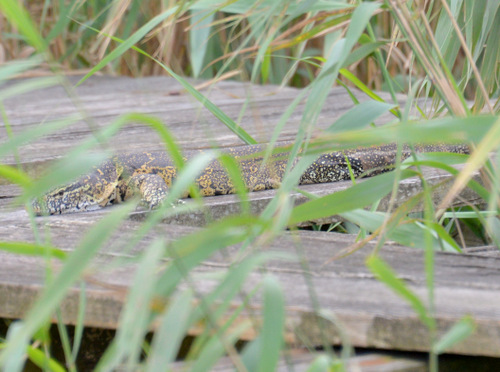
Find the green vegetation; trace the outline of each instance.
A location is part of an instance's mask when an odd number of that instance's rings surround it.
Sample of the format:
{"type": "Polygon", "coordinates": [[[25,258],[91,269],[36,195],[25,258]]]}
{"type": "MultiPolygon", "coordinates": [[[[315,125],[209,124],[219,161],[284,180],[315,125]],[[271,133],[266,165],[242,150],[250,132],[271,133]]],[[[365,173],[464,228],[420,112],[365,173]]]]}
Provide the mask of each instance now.
{"type": "MultiPolygon", "coordinates": [[[[269,274],[248,296],[263,295],[262,322],[259,336],[236,355],[234,345],[240,335],[256,324],[231,324],[242,308],[229,307],[251,271],[271,259],[289,259],[280,255],[251,249],[301,222],[336,214],[361,227],[360,241],[377,239],[379,247],[388,239],[425,250],[428,299],[419,298],[382,259],[374,255],[366,262],[371,271],[413,307],[420,320],[429,328],[431,340],[430,367],[437,371],[437,356],[471,332],[475,324],[467,315],[440,339],[437,335],[434,314],[434,252],[441,249],[460,251],[460,247],[449,235],[455,218],[476,218],[470,223],[485,241],[500,247],[500,171],[489,159],[489,154],[500,147],[499,91],[500,31],[500,6],[497,1],[450,0],[424,2],[382,1],[224,1],[214,0],[157,2],[148,0],[30,1],[27,10],[16,0],[0,0],[3,56],[11,62],[0,65],[0,103],[16,94],[60,84],[73,96],[73,90],[64,73],[86,73],[80,82],[99,71],[138,77],[153,74],[169,74],[247,144],[256,141],[186,81],[185,76],[217,80],[234,79],[302,87],[309,97],[291,157],[302,147],[308,148],[296,168],[289,172],[276,196],[260,216],[249,215],[246,191],[238,193],[244,206],[242,215],[212,223],[199,232],[168,244],[156,239],[136,260],[138,266],[116,337],[97,368],[110,371],[123,364],[129,370],[163,370],[176,356],[188,329],[203,320],[207,326],[187,355],[193,370],[205,371],[227,353],[240,369],[272,371],[284,346],[285,308],[280,283],[269,274]],[[296,186],[301,173],[319,152],[399,141],[468,141],[475,147],[461,173],[449,166],[464,160],[464,156],[425,155],[398,165],[396,171],[368,179],[342,192],[315,199],[295,208],[286,197],[296,186]],[[200,300],[194,287],[178,293],[175,289],[201,261],[237,242],[249,253],[220,278],[212,293],[200,300]],[[424,192],[397,208],[393,207],[396,187],[403,178],[421,175],[420,166],[441,168],[456,176],[453,186],[437,208],[432,204],[431,189],[422,178],[424,192]],[[341,118],[314,143],[308,143],[330,88],[337,82],[349,90],[356,87],[372,98],[341,118]],[[448,211],[452,199],[465,187],[473,187],[488,208],[483,214],[476,209],[448,211]],[[384,112],[392,112],[395,122],[378,128],[369,125],[384,112]],[[390,209],[384,213],[372,211],[379,200],[390,193],[390,209]],[[409,98],[405,107],[398,107],[396,93],[405,91],[409,98]],[[144,338],[153,320],[158,330],[150,343],[144,338]],[[385,103],[374,91],[382,89],[389,92],[393,101],[385,103]],[[169,306],[156,309],[149,305],[157,299],[169,299],[169,306]],[[407,214],[420,201],[426,209],[418,216],[407,214]],[[7,83],[17,76],[32,76],[35,71],[39,77],[7,83]],[[474,172],[481,169],[482,185],[471,179],[474,172]],[[409,114],[416,107],[423,116],[416,121],[409,114]],[[141,360],[142,350],[147,350],[147,359],[141,360]]],[[[67,365],[57,363],[48,352],[47,324],[71,286],[81,283],[86,267],[135,205],[130,204],[113,210],[78,243],[73,253],[65,254],[35,231],[36,244],[0,242],[0,249],[19,254],[39,255],[47,260],[56,259],[64,262],[61,270],[48,276],[45,290],[23,320],[12,324],[5,339],[0,339],[0,366],[9,371],[21,371],[26,357],[47,371],[73,370],[79,342],[71,345],[58,315],[67,365]]],[[[109,155],[80,156],[91,148],[104,148],[107,141],[126,123],[141,123],[157,131],[183,170],[168,199],[172,202],[189,186],[200,168],[216,154],[207,154],[184,166],[170,130],[154,117],[135,113],[120,117],[51,167],[37,183],[22,168],[0,164],[0,177],[21,186],[24,194],[16,201],[29,207],[29,200],[74,177],[109,155]]],[[[85,118],[85,113],[48,122],[27,133],[11,135],[9,119],[0,105],[8,138],[1,140],[0,156],[18,154],[16,148],[85,118]]],[[[168,203],[149,215],[129,246],[139,241],[165,217],[194,206],[181,206],[173,210],[168,203]]],[[[335,362],[335,370],[343,370],[342,364],[332,353],[325,362],[324,356],[311,366],[311,371],[335,362]]],[[[284,124],[295,108],[292,104],[276,127],[272,142],[276,141],[284,124]]],[[[224,159],[225,166],[237,179],[238,167],[229,159],[224,159]]]]}

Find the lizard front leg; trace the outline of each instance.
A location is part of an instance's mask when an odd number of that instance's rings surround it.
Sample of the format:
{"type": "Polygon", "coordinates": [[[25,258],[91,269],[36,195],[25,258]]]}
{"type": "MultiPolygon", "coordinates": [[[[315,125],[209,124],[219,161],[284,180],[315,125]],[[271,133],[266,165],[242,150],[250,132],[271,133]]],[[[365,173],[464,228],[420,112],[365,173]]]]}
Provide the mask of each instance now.
{"type": "Polygon", "coordinates": [[[149,209],[155,209],[164,201],[168,194],[168,187],[162,177],[156,174],[135,174],[128,180],[126,194],[124,199],[129,198],[133,194],[139,194],[141,198],[141,203],[149,209]]]}

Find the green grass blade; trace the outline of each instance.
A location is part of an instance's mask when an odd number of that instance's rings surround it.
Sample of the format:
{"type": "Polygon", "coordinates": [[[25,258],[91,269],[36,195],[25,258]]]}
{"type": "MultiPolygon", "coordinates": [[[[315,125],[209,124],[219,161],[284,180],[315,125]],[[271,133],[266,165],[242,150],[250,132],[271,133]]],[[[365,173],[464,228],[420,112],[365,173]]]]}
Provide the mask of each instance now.
{"type": "Polygon", "coordinates": [[[210,338],[204,347],[199,356],[190,367],[190,372],[203,372],[210,371],[218,360],[227,352],[227,349],[237,341],[240,335],[252,326],[250,322],[244,321],[236,326],[235,328],[226,334],[222,335],[215,335],[210,338]]]}
{"type": "Polygon", "coordinates": [[[500,219],[496,216],[490,216],[487,220],[486,225],[489,235],[495,245],[500,249],[500,219]]]}
{"type": "MultiPolygon", "coordinates": [[[[420,249],[425,249],[426,243],[423,233],[428,228],[417,221],[405,220],[396,225],[391,225],[387,233],[387,238],[395,241],[405,246],[420,249]]],[[[386,218],[385,214],[378,212],[371,212],[360,209],[346,212],[339,214],[344,218],[356,224],[370,232],[375,232],[382,226],[386,218]]],[[[450,251],[455,252],[460,250],[457,244],[441,226],[432,223],[433,248],[438,251],[441,247],[446,251],[450,251]],[[439,236],[442,240],[440,241],[437,239],[439,236]]]]}
{"type": "Polygon", "coordinates": [[[207,52],[208,42],[211,29],[210,25],[214,18],[214,13],[211,12],[207,14],[199,13],[193,13],[190,19],[191,29],[189,33],[190,59],[194,77],[198,77],[200,75],[205,57],[207,52]]]}
{"type": "Polygon", "coordinates": [[[259,335],[248,344],[244,347],[242,354],[242,361],[247,370],[252,371],[257,371],[260,356],[260,352],[262,348],[262,337],[259,335]]]}
{"type": "Polygon", "coordinates": [[[32,184],[27,185],[22,195],[17,198],[15,201],[21,204],[34,198],[38,197],[55,186],[65,184],[73,180],[91,170],[93,166],[95,166],[102,162],[108,158],[108,154],[89,154],[84,157],[75,157],[63,158],[52,165],[45,175],[32,184]]]}
{"type": "MultiPolygon", "coordinates": [[[[366,180],[344,190],[313,200],[309,201],[294,208],[288,222],[290,226],[303,222],[328,217],[355,209],[362,208],[380,199],[389,193],[393,188],[396,175],[395,172],[390,172],[366,180]]],[[[404,179],[416,175],[412,170],[402,170],[400,179],[404,179]]]]}
{"type": "Polygon", "coordinates": [[[133,204],[126,204],[110,213],[97,224],[92,227],[82,240],[75,251],[69,256],[57,277],[49,284],[35,303],[26,314],[25,319],[7,339],[7,343],[5,348],[0,354],[0,366],[9,370],[16,371],[18,366],[22,363],[22,352],[20,355],[19,350],[24,350],[31,336],[47,321],[59,305],[69,289],[78,279],[104,242],[135,207],[133,204]]]}
{"type": "Polygon", "coordinates": [[[71,360],[74,365],[76,360],[80,349],[81,343],[83,336],[84,327],[85,311],[87,303],[86,290],[86,286],[84,280],[80,284],[79,293],[78,310],[73,339],[71,360]]]}
{"type": "MultiPolygon", "coordinates": [[[[270,260],[290,260],[294,258],[290,255],[279,252],[267,252],[254,255],[233,266],[223,278],[215,290],[205,296],[200,305],[195,308],[190,322],[193,323],[201,319],[207,318],[207,323],[211,326],[207,327],[202,335],[198,336],[188,356],[188,359],[196,358],[196,356],[206,342],[213,334],[213,328],[218,326],[217,332],[222,333],[231,327],[238,318],[238,314],[246,308],[248,299],[256,292],[257,288],[247,295],[241,306],[235,310],[233,308],[235,297],[240,294],[246,279],[256,268],[261,266],[270,260]],[[227,320],[227,315],[232,312],[231,316],[227,320]],[[225,323],[219,326],[222,319],[225,323]]],[[[197,280],[203,281],[206,277],[201,275],[197,280]]],[[[208,274],[208,279],[213,279],[213,275],[208,274]]]]}
{"type": "Polygon", "coordinates": [[[345,367],[341,365],[338,365],[342,362],[333,360],[327,355],[321,355],[316,357],[313,361],[309,366],[306,372],[326,372],[326,371],[330,372],[345,371],[345,367]]]}
{"type": "Polygon", "coordinates": [[[24,255],[46,257],[51,257],[56,258],[60,260],[65,260],[67,257],[67,253],[57,248],[49,246],[42,246],[37,244],[25,242],[0,242],[0,250],[16,254],[20,254],[24,255]]]}
{"type": "MultiPolygon", "coordinates": [[[[132,45],[129,46],[129,47],[154,61],[164,69],[182,85],[185,90],[195,98],[217,118],[247,144],[256,144],[257,142],[242,128],[234,122],[231,118],[215,105],[183,78],[163,63],[142,50],[132,45]]],[[[123,41],[113,36],[112,39],[121,43],[123,43],[116,49],[110,55],[128,42],[130,39],[123,41]]],[[[84,81],[87,77],[86,75],[78,84],[84,81]]],[[[99,31],[89,27],[91,29],[97,32],[99,31]]],[[[92,70],[88,75],[91,74],[92,70]]]]}
{"type": "Polygon", "coordinates": [[[261,332],[261,343],[260,356],[258,360],[258,366],[257,370],[260,372],[271,372],[275,370],[280,357],[280,352],[283,345],[284,328],[285,320],[284,296],[281,287],[275,278],[268,276],[263,281],[264,300],[263,315],[263,324],[261,332]]]}
{"type": "Polygon", "coordinates": [[[250,205],[248,199],[248,194],[245,182],[240,170],[239,164],[234,158],[226,154],[221,154],[218,159],[222,165],[223,165],[227,172],[231,181],[234,185],[236,189],[236,192],[241,202],[241,214],[248,214],[250,211],[250,205]]]}
{"type": "Polygon", "coordinates": [[[16,184],[24,188],[28,188],[32,185],[32,181],[30,177],[24,172],[18,169],[11,166],[5,165],[0,165],[0,177],[6,180],[10,183],[16,184]]]}
{"type": "MultiPolygon", "coordinates": [[[[193,9],[212,9],[216,7],[217,10],[237,14],[245,14],[252,11],[261,12],[266,12],[269,8],[275,4],[274,0],[260,0],[257,2],[253,0],[232,0],[221,2],[210,0],[200,0],[193,3],[190,8],[193,9]]],[[[314,1],[302,12],[309,11],[313,12],[339,10],[352,7],[343,1],[330,1],[326,2],[322,1],[314,1]]],[[[290,2],[284,13],[298,16],[297,12],[304,8],[303,2],[297,2],[290,2]]]]}
{"type": "Polygon", "coordinates": [[[153,339],[151,352],[148,356],[146,371],[153,372],[161,370],[171,363],[174,362],[179,351],[181,344],[190,325],[189,321],[191,313],[193,310],[193,304],[194,298],[192,292],[188,291],[184,291],[179,295],[174,298],[164,313],[160,316],[160,323],[153,339]]]}
{"type": "MultiPolygon", "coordinates": [[[[64,323],[62,315],[60,309],[56,309],[57,328],[58,332],[61,343],[61,347],[63,352],[65,362],[68,367],[69,372],[76,372],[74,360],[72,360],[71,343],[70,345],[68,330],[64,323]]],[[[50,341],[50,335],[49,337],[50,341]]]]}
{"type": "MultiPolygon", "coordinates": [[[[246,216],[236,216],[230,218],[218,221],[210,225],[203,230],[186,236],[173,243],[168,250],[173,259],[182,259],[182,266],[188,271],[212,255],[216,251],[228,246],[241,242],[251,234],[250,227],[258,228],[260,221],[254,217],[246,216]]],[[[169,295],[175,288],[177,284],[182,278],[182,273],[174,266],[169,267],[164,273],[159,281],[158,295],[163,296],[169,295]]]]}
{"type": "Polygon", "coordinates": [[[7,63],[0,67],[0,84],[3,84],[7,80],[22,72],[27,71],[36,67],[42,63],[43,59],[36,55],[28,59],[19,59],[14,62],[7,63]]]}
{"type": "Polygon", "coordinates": [[[72,13],[76,11],[78,6],[77,5],[77,0],[73,0],[69,2],[60,2],[59,13],[57,16],[57,21],[50,31],[45,40],[49,43],[56,37],[61,34],[66,30],[68,26],[71,21],[72,13]]]}
{"type": "MultiPolygon", "coordinates": [[[[431,153],[427,153],[423,154],[417,154],[417,162],[409,158],[403,162],[403,166],[427,166],[446,171],[455,177],[461,172],[449,164],[462,164],[468,159],[469,155],[459,154],[431,153]]],[[[470,179],[467,184],[468,187],[475,192],[486,201],[491,196],[491,192],[474,179],[470,179]]]]}
{"type": "MultiPolygon", "coordinates": [[[[347,79],[363,92],[369,97],[376,101],[383,102],[385,103],[385,100],[383,99],[369,88],[355,75],[348,70],[344,68],[343,68],[341,69],[340,69],[339,73],[347,79]]],[[[393,113],[398,118],[398,114],[396,110],[392,109],[391,108],[391,113],[393,113]]]]}
{"type": "MultiPolygon", "coordinates": [[[[82,78],[79,80],[75,86],[77,86],[81,84],[91,76],[114,60],[119,57],[133,46],[143,38],[148,33],[155,27],[173,14],[177,11],[177,5],[171,8],[156,16],[145,24],[142,27],[126,40],[122,42],[119,46],[108,54],[95,66],[82,78]]],[[[86,27],[90,27],[85,25],[86,27]]]]}
{"type": "MultiPolygon", "coordinates": [[[[131,122],[138,122],[148,126],[157,131],[159,135],[166,145],[167,150],[176,165],[181,169],[184,163],[179,149],[172,135],[161,121],[151,116],[137,113],[130,113],[117,118],[108,126],[101,130],[94,136],[75,149],[68,153],[66,158],[56,161],[36,183],[26,188],[24,194],[16,200],[21,203],[41,195],[54,186],[64,184],[76,178],[108,158],[110,153],[100,153],[88,154],[86,151],[93,148],[101,141],[106,141],[113,135],[124,125],[131,122]],[[86,156],[81,156],[84,152],[86,156]]],[[[37,138],[52,131],[70,124],[72,122],[63,120],[54,122],[48,127],[44,129],[36,130],[28,134],[32,138],[37,138]]],[[[14,148],[26,142],[22,134],[15,137],[7,143],[8,148],[14,148]]],[[[0,148],[0,155],[1,155],[3,148],[0,148]]]]}
{"type": "Polygon", "coordinates": [[[461,253],[462,249],[458,245],[457,243],[441,225],[437,223],[428,221],[426,225],[422,225],[422,228],[428,228],[432,234],[435,240],[438,236],[441,240],[440,244],[443,244],[443,251],[457,252],[461,253]]]}
{"type": "Polygon", "coordinates": [[[333,124],[325,131],[332,133],[340,132],[348,130],[352,130],[361,129],[367,126],[384,113],[394,108],[396,105],[378,101],[371,100],[362,102],[345,113],[333,124]]]}
{"type": "Polygon", "coordinates": [[[421,300],[408,287],[403,280],[399,279],[397,275],[385,261],[378,257],[373,255],[368,258],[366,263],[369,269],[376,275],[378,279],[384,283],[396,293],[410,304],[420,318],[421,322],[429,328],[433,328],[434,320],[429,317],[427,309],[421,300]]]}
{"type": "Polygon", "coordinates": [[[15,84],[0,90],[0,102],[5,100],[24,93],[28,93],[34,90],[42,89],[58,85],[60,82],[60,76],[51,76],[47,77],[35,78],[19,82],[15,84]]]}
{"type": "Polygon", "coordinates": [[[181,198],[184,197],[186,190],[189,190],[190,186],[193,182],[216,156],[215,152],[209,151],[198,154],[192,158],[182,171],[176,178],[170,189],[164,204],[172,203],[181,198]]]}
{"type": "Polygon", "coordinates": [[[195,98],[228,128],[247,144],[255,144],[258,142],[252,137],[242,128],[238,125],[226,114],[219,108],[198,91],[195,88],[179,75],[165,65],[157,61],[162,67],[184,87],[185,90],[195,98]]]}
{"type": "MultiPolygon", "coordinates": [[[[486,89],[489,94],[494,94],[495,87],[498,90],[499,71],[498,66],[498,62],[500,59],[500,48],[498,48],[498,36],[500,33],[500,7],[497,7],[495,19],[490,28],[485,25],[487,30],[491,30],[485,45],[483,60],[480,67],[480,73],[486,89]]],[[[478,112],[483,108],[486,101],[481,91],[477,88],[475,96],[475,100],[474,111],[478,112]]],[[[489,9],[489,14],[493,14],[494,9],[489,9]]],[[[493,6],[494,1],[490,1],[488,5],[493,6]]]]}
{"type": "Polygon", "coordinates": [[[459,321],[434,344],[432,348],[434,353],[441,354],[448,350],[456,344],[460,342],[471,335],[476,329],[476,325],[472,317],[468,315],[466,315],[459,321]]]}
{"type": "MultiPolygon", "coordinates": [[[[334,150],[338,150],[355,147],[360,147],[397,142],[406,143],[478,143],[487,135],[488,131],[492,130],[497,117],[493,116],[475,116],[477,117],[457,118],[453,118],[449,117],[417,122],[403,122],[386,126],[325,135],[317,138],[309,144],[308,153],[314,153],[314,149],[319,149],[319,152],[331,151],[332,144],[336,144],[334,150]]],[[[494,146],[495,138],[490,138],[488,133],[489,140],[494,146]]]]}
{"type": "Polygon", "coordinates": [[[159,119],[155,117],[149,115],[138,113],[130,113],[123,116],[123,122],[138,122],[148,126],[156,131],[165,145],[166,150],[171,157],[175,165],[180,169],[182,169],[184,165],[184,161],[182,155],[180,147],[178,146],[174,137],[167,125],[166,125],[159,119]]]}
{"type": "Polygon", "coordinates": [[[278,31],[279,27],[271,27],[272,24],[276,25],[285,26],[283,18],[284,15],[277,12],[277,9],[281,9],[287,5],[281,0],[276,0],[271,4],[266,13],[258,17],[254,16],[250,16],[250,26],[255,34],[260,35],[259,47],[253,63],[250,81],[256,82],[259,69],[261,74],[262,83],[266,83],[270,72],[270,46],[278,31]]]}
{"type": "Polygon", "coordinates": [[[120,327],[116,336],[119,347],[128,362],[127,365],[130,370],[136,369],[141,357],[141,346],[150,327],[150,322],[151,304],[157,283],[158,275],[153,274],[158,272],[161,260],[165,252],[165,242],[160,239],[149,246],[139,261],[132,285],[127,296],[127,301],[120,317],[120,327]]]}
{"type": "Polygon", "coordinates": [[[40,368],[43,368],[45,372],[48,367],[48,371],[55,372],[65,372],[66,370],[58,361],[52,358],[47,357],[46,353],[39,349],[35,348],[31,346],[28,346],[27,351],[28,357],[30,361],[40,368]]]}
{"type": "Polygon", "coordinates": [[[344,39],[339,40],[332,48],[326,61],[318,77],[312,84],[311,94],[307,100],[302,121],[307,127],[311,127],[315,123],[327,97],[331,87],[337,78],[340,69],[352,49],[357,42],[375,10],[379,8],[381,4],[364,2],[357,6],[352,16],[350,24],[344,39]]]}
{"type": "Polygon", "coordinates": [[[496,119],[491,128],[487,131],[475,150],[471,155],[467,163],[464,168],[457,177],[454,183],[441,203],[440,206],[448,205],[456,194],[467,185],[473,174],[473,172],[485,165],[489,160],[489,154],[500,146],[500,116],[496,118],[496,119]]]}
{"type": "Polygon", "coordinates": [[[136,369],[139,362],[141,347],[145,336],[149,329],[149,325],[151,309],[150,305],[153,297],[157,276],[153,274],[157,272],[158,264],[164,253],[164,246],[165,244],[163,240],[155,240],[144,253],[139,261],[132,285],[129,291],[125,305],[120,316],[119,327],[113,341],[114,347],[109,348],[96,367],[96,371],[108,371],[117,369],[125,360],[126,370],[132,370],[136,369]]]}
{"type": "Polygon", "coordinates": [[[14,136],[7,141],[0,145],[0,157],[13,153],[19,147],[51,133],[56,132],[61,129],[65,127],[73,124],[82,118],[78,115],[76,116],[69,116],[63,119],[44,123],[14,136]]]}
{"type": "Polygon", "coordinates": [[[0,3],[0,9],[8,21],[9,22],[14,25],[25,38],[27,42],[31,45],[40,53],[46,52],[47,45],[39,33],[29,14],[19,1],[13,0],[2,0],[0,3]]]}
{"type": "MultiPolygon", "coordinates": [[[[349,66],[365,58],[371,54],[382,46],[388,43],[384,41],[377,41],[375,42],[364,42],[361,46],[357,48],[352,51],[344,62],[343,67],[349,66]]],[[[360,41],[361,43],[361,38],[360,41]]]]}

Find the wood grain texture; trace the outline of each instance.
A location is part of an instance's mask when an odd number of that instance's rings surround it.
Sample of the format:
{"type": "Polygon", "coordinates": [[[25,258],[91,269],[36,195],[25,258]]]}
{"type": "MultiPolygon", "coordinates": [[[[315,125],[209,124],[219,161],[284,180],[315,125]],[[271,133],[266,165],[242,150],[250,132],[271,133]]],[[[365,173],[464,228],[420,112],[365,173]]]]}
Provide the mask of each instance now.
{"type": "MultiPolygon", "coordinates": [[[[100,76],[90,78],[75,90],[78,107],[67,96],[62,87],[54,87],[19,95],[4,102],[7,117],[15,134],[35,128],[41,123],[79,113],[85,114],[88,118],[24,146],[19,149],[20,161],[28,172],[36,175],[52,160],[62,156],[92,135],[92,131],[107,126],[120,115],[132,112],[154,115],[163,121],[175,136],[180,146],[186,150],[206,148],[216,145],[224,147],[244,145],[241,140],[188,94],[184,92],[175,79],[166,77],[150,77],[137,79],[100,76]]],[[[228,81],[219,83],[214,87],[206,88],[201,91],[206,96],[259,142],[268,142],[279,118],[301,91],[297,89],[269,85],[263,86],[228,81]]],[[[111,149],[121,151],[163,150],[164,146],[156,132],[142,124],[132,123],[125,126],[108,144],[111,149]]],[[[354,105],[343,88],[333,88],[318,119],[318,129],[326,128],[354,105]]],[[[295,138],[302,116],[305,100],[303,100],[291,116],[280,135],[280,141],[291,141],[295,138]]],[[[8,156],[0,160],[8,164],[15,164],[14,156],[8,156]]],[[[387,122],[394,119],[389,115],[383,115],[378,122],[387,122]]],[[[0,138],[7,138],[5,128],[0,125],[0,138]]],[[[360,101],[368,100],[366,96],[355,92],[360,101]]],[[[78,78],[72,77],[72,81],[77,82],[78,78]]],[[[399,96],[403,102],[404,96],[399,96]]]]}
{"type": "MultiPolygon", "coordinates": [[[[379,372],[427,372],[426,361],[421,358],[372,352],[350,357],[345,364],[348,371],[379,372]]],[[[290,371],[299,372],[306,372],[313,361],[317,358],[322,357],[322,353],[309,353],[302,350],[292,350],[281,358],[275,370],[277,372],[286,372],[290,371]]],[[[216,364],[212,370],[214,372],[231,372],[235,370],[234,364],[229,357],[224,357],[216,364]]],[[[171,367],[174,372],[185,371],[189,366],[189,362],[176,362],[171,367]]]]}
{"type": "MultiPolygon", "coordinates": [[[[360,251],[339,260],[327,262],[334,256],[354,243],[354,236],[327,233],[302,231],[295,233],[286,233],[266,247],[253,247],[258,250],[282,251],[297,255],[309,264],[307,270],[297,261],[271,261],[265,268],[278,279],[284,291],[287,307],[287,327],[286,340],[293,345],[319,344],[324,335],[332,343],[340,342],[337,326],[328,322],[319,323],[311,302],[309,289],[314,288],[321,308],[333,313],[354,346],[404,350],[428,350],[428,334],[409,305],[376,280],[366,267],[364,262],[374,246],[369,244],[360,251]]],[[[470,355],[500,356],[500,255],[490,256],[463,254],[437,253],[436,258],[436,315],[440,333],[443,333],[465,314],[471,314],[477,322],[477,331],[470,338],[454,347],[451,352],[470,355]]],[[[85,277],[87,302],[85,325],[110,328],[115,328],[135,269],[134,259],[160,234],[169,241],[196,232],[197,228],[174,225],[163,225],[126,253],[123,248],[141,223],[129,220],[122,225],[109,245],[103,248],[85,277]],[[115,269],[111,268],[116,259],[130,259],[130,263],[115,269]]],[[[42,259],[13,255],[1,251],[2,268],[0,275],[0,317],[20,318],[42,289],[46,264],[42,259]]],[[[385,244],[380,254],[396,271],[401,278],[425,301],[426,297],[423,252],[391,244],[385,244]]],[[[93,224],[99,221],[90,213],[36,219],[41,231],[49,231],[52,244],[63,249],[71,250],[93,224]]],[[[217,283],[196,275],[214,271],[226,271],[238,253],[238,247],[234,246],[211,257],[192,273],[198,293],[209,293],[217,283]]],[[[24,210],[3,216],[0,234],[0,241],[33,240],[29,221],[24,210]]],[[[61,307],[64,320],[71,324],[75,322],[78,302],[78,288],[73,288],[61,307]]],[[[264,273],[254,272],[247,278],[246,289],[253,288],[263,277],[264,273]]],[[[258,310],[261,305],[259,297],[251,301],[250,306],[258,310]]],[[[248,340],[255,337],[255,331],[249,331],[242,336],[248,340]]],[[[243,312],[238,321],[244,321],[249,315],[243,312]]],[[[191,330],[195,335],[199,330],[191,330]]]]}

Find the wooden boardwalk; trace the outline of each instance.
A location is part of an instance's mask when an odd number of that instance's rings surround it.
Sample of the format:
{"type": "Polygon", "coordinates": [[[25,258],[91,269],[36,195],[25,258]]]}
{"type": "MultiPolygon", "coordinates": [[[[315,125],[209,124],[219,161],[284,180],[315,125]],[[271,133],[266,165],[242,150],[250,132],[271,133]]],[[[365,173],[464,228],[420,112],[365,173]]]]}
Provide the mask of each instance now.
{"type": "MultiPolygon", "coordinates": [[[[429,347],[427,333],[408,304],[374,278],[365,265],[366,258],[372,251],[375,244],[369,244],[358,252],[338,260],[329,261],[355,242],[353,235],[301,231],[294,233],[287,233],[261,249],[293,253],[302,251],[310,268],[306,272],[299,262],[273,261],[266,266],[268,272],[276,276],[284,289],[287,305],[287,341],[296,345],[301,343],[297,335],[308,338],[311,343],[321,342],[321,336],[310,295],[307,280],[311,281],[321,307],[332,311],[350,337],[352,345],[389,349],[426,351],[429,347]]],[[[465,314],[473,314],[479,329],[472,337],[454,347],[453,352],[469,355],[500,356],[500,255],[437,253],[436,258],[436,316],[442,333],[465,314]]],[[[118,230],[110,245],[101,250],[87,287],[87,306],[85,319],[87,326],[115,328],[134,272],[130,268],[110,270],[107,264],[118,258],[130,258],[142,252],[159,235],[151,235],[144,239],[130,252],[121,252],[140,225],[137,221],[126,221],[118,230]]],[[[0,274],[0,316],[10,318],[20,317],[42,288],[45,274],[45,263],[43,259],[0,252],[0,258],[4,264],[0,274]]],[[[386,244],[381,251],[381,257],[386,260],[421,298],[426,298],[423,252],[393,244],[386,244]]],[[[37,221],[41,229],[46,224],[50,225],[51,241],[54,246],[70,251],[89,228],[99,220],[95,212],[51,217],[37,221]]],[[[0,241],[33,240],[31,226],[24,210],[2,216],[0,241]]],[[[238,253],[238,246],[229,249],[225,255],[216,255],[197,268],[194,272],[225,271],[238,253]]],[[[71,324],[76,321],[79,290],[75,289],[61,307],[66,321],[71,324]]],[[[165,239],[172,240],[193,232],[198,228],[164,224],[161,232],[165,239]]],[[[210,281],[196,282],[197,291],[207,294],[215,284],[210,281]]],[[[339,342],[335,327],[322,329],[331,341],[339,342]]],[[[262,274],[254,273],[249,276],[248,289],[258,283],[262,274]]],[[[251,332],[244,335],[244,339],[252,339],[255,335],[251,332]]],[[[250,306],[260,308],[260,302],[255,300],[250,306]]]]}
{"type": "MultiPolygon", "coordinates": [[[[315,290],[320,307],[332,312],[344,328],[353,346],[396,350],[425,351],[429,349],[427,332],[408,305],[373,277],[364,264],[373,247],[371,244],[346,258],[330,261],[332,257],[354,244],[354,236],[319,232],[287,232],[263,249],[301,254],[308,260],[309,271],[296,262],[272,261],[266,268],[278,278],[284,289],[287,306],[287,324],[286,339],[291,345],[300,346],[305,338],[312,344],[319,344],[324,335],[334,344],[340,341],[334,325],[328,325],[320,330],[310,296],[310,282],[315,290]]],[[[31,175],[37,175],[51,161],[63,155],[91,134],[91,128],[103,128],[119,115],[130,112],[148,113],[161,118],[175,135],[180,145],[186,149],[242,145],[240,140],[189,97],[173,79],[162,77],[139,79],[94,77],[77,89],[80,104],[87,110],[93,120],[91,124],[80,121],[69,127],[20,148],[19,155],[23,166],[31,175]]],[[[465,314],[471,314],[477,322],[477,331],[462,343],[455,345],[451,353],[500,357],[500,256],[496,250],[486,247],[467,254],[436,253],[436,316],[441,334],[465,314]]],[[[153,234],[142,241],[131,252],[123,253],[120,249],[139,226],[145,213],[136,212],[120,228],[113,243],[103,249],[94,263],[94,270],[88,278],[85,324],[92,327],[115,328],[133,275],[133,267],[125,269],[110,269],[107,264],[120,255],[125,258],[136,255],[147,247],[160,234],[170,241],[195,231],[206,222],[202,213],[173,217],[153,234]]],[[[241,126],[259,141],[267,142],[272,134],[273,126],[298,93],[295,89],[224,82],[211,89],[202,91],[219,107],[234,119],[241,118],[241,126]],[[251,103],[242,114],[241,109],[248,98],[251,103]]],[[[0,251],[2,266],[0,273],[0,317],[20,318],[43,288],[45,269],[45,260],[26,256],[16,256],[0,251]]],[[[75,112],[73,105],[61,88],[51,88],[33,92],[4,103],[14,134],[34,128],[46,120],[57,119],[75,112]]],[[[51,241],[55,246],[71,252],[86,231],[108,212],[107,210],[35,219],[39,227],[49,226],[51,241]]],[[[388,243],[382,247],[381,255],[422,299],[427,298],[422,252],[388,243]]],[[[10,203],[19,191],[14,185],[0,185],[0,241],[35,241],[26,211],[11,207],[10,203]]],[[[164,147],[156,133],[144,126],[131,124],[125,127],[108,143],[114,151],[159,150],[164,147]]],[[[343,89],[333,89],[319,119],[320,127],[326,128],[353,105],[343,89]]],[[[238,212],[237,198],[230,195],[206,198],[205,203],[214,218],[238,212]]],[[[227,270],[238,247],[231,247],[227,256],[216,255],[194,270],[201,273],[213,270],[227,270]]],[[[79,289],[75,287],[63,303],[62,312],[65,322],[72,325],[76,320],[79,289]]],[[[320,195],[346,189],[350,182],[339,182],[330,184],[304,186],[303,190],[320,195]]],[[[274,195],[274,190],[250,194],[252,209],[258,214],[274,195]]],[[[408,180],[401,185],[397,201],[402,202],[420,190],[420,181],[408,180]]],[[[281,140],[293,140],[300,121],[301,104],[282,133],[281,140]]],[[[427,178],[438,184],[448,177],[436,171],[428,171],[427,178]]],[[[200,293],[208,293],[214,285],[208,281],[196,282],[200,293]]],[[[461,201],[477,202],[477,197],[468,191],[461,194],[461,201]]],[[[249,288],[262,278],[262,273],[250,274],[248,282],[249,288]]],[[[447,186],[445,182],[434,194],[438,201],[446,192],[447,186]]],[[[16,163],[13,155],[0,160],[8,164],[16,163]]],[[[253,299],[249,307],[260,308],[259,299],[253,299]]],[[[249,331],[243,338],[252,339],[256,335],[249,331]]],[[[296,204],[304,201],[303,197],[297,193],[296,204]]],[[[3,125],[0,129],[0,138],[6,137],[3,125]]],[[[248,315],[242,314],[237,321],[243,322],[248,315]]]]}

